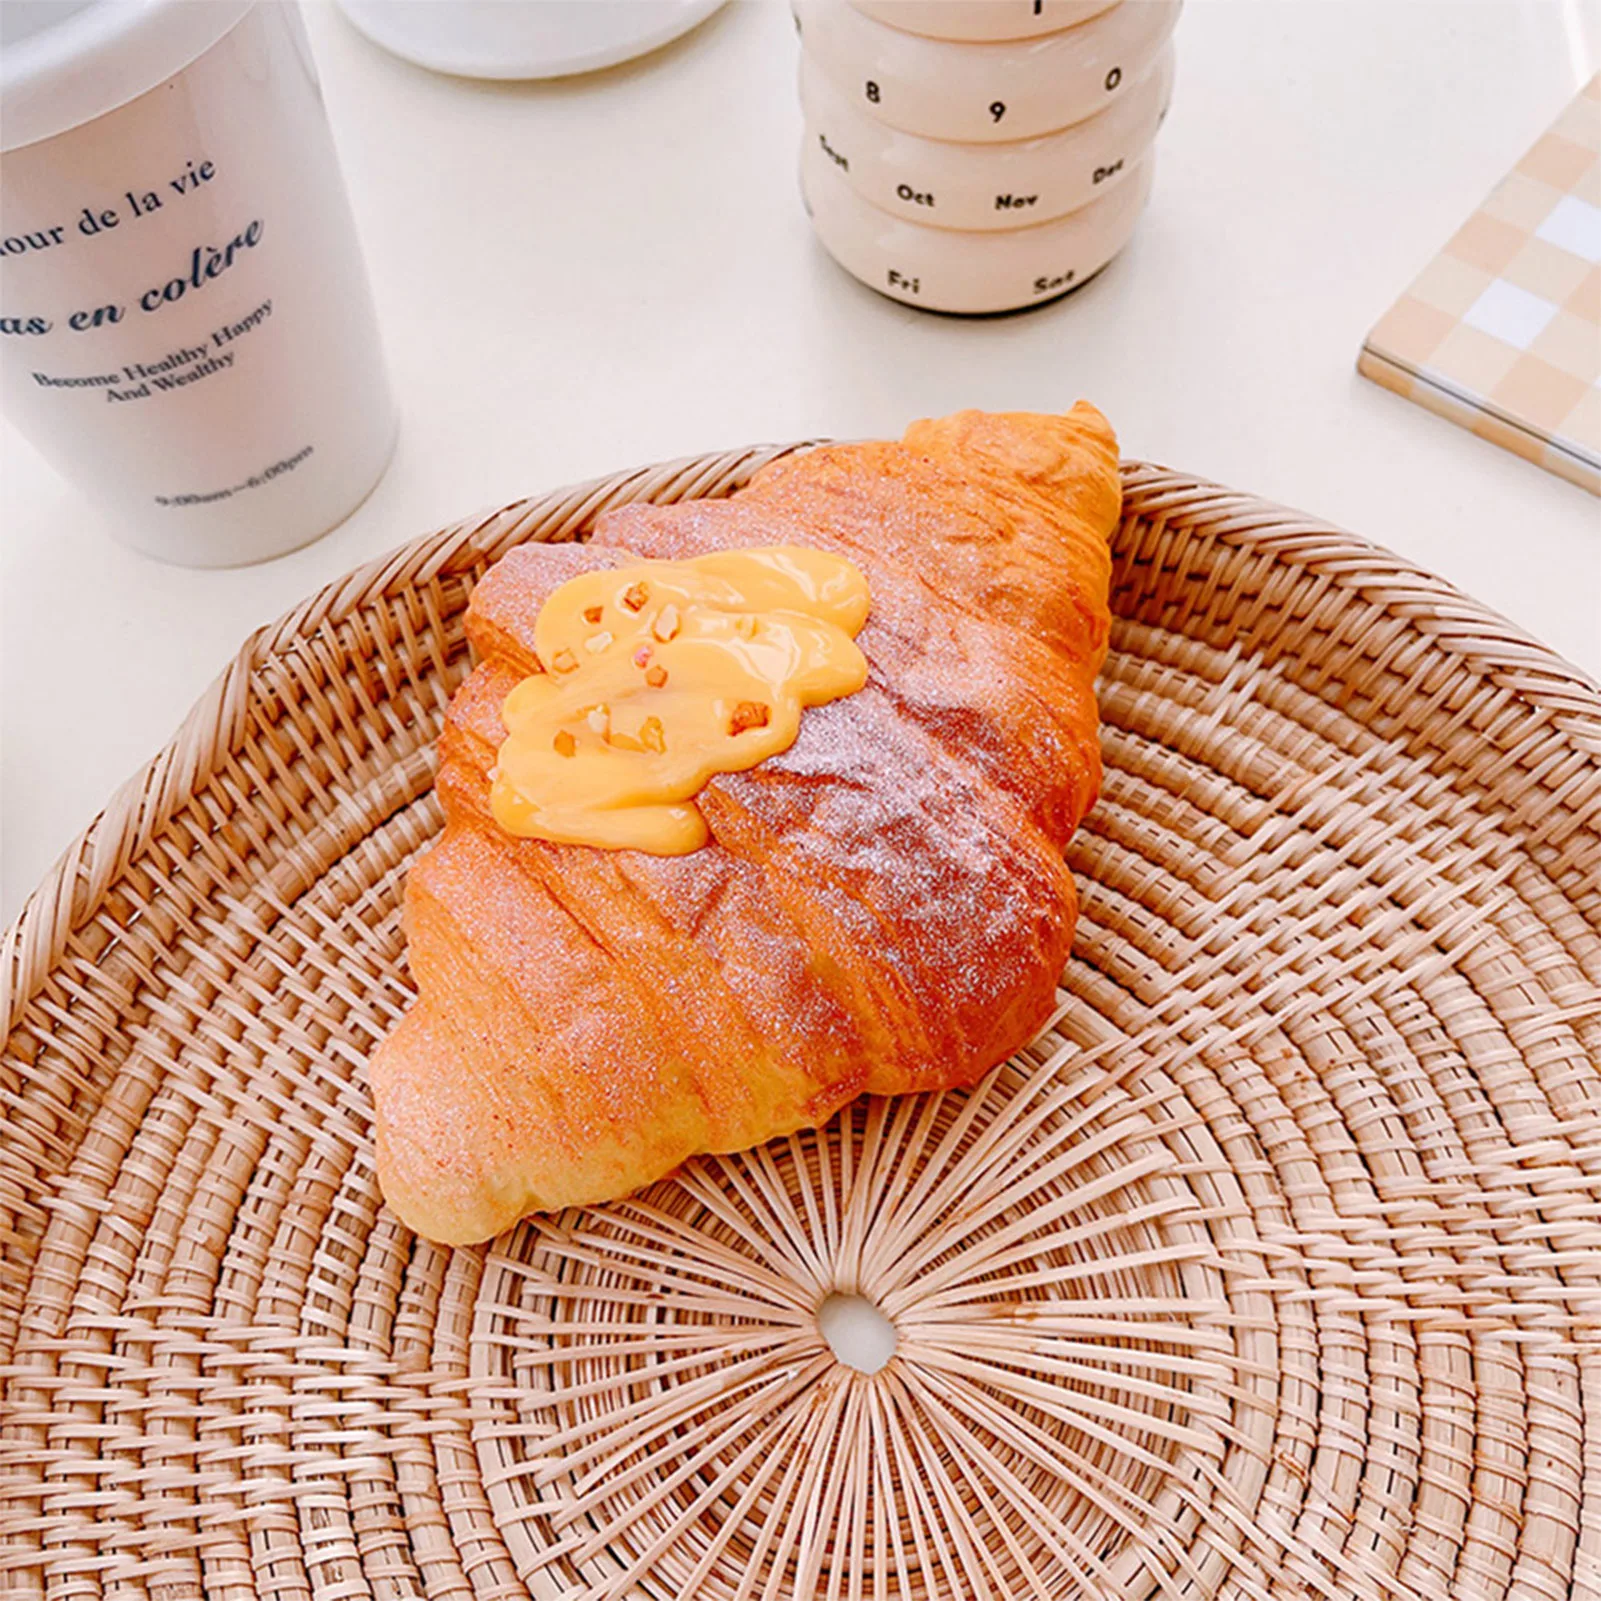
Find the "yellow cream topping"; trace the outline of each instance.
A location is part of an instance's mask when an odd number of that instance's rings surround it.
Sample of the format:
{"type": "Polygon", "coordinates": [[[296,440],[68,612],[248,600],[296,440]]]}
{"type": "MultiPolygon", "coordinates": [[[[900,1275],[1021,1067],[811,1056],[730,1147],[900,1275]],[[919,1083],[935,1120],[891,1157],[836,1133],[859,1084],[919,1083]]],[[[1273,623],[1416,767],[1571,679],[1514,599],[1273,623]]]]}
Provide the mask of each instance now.
{"type": "Polygon", "coordinates": [[[492,776],[491,807],[497,824],[515,836],[666,855],[686,854],[707,843],[707,826],[693,800],[714,774],[749,769],[795,742],[802,710],[851,694],[866,683],[868,664],[853,640],[869,613],[869,591],[861,570],[843,558],[796,545],[722,552],[678,562],[651,562],[578,576],[551,593],[535,623],[538,670],[510,691],[500,713],[507,732],[492,776]]]}

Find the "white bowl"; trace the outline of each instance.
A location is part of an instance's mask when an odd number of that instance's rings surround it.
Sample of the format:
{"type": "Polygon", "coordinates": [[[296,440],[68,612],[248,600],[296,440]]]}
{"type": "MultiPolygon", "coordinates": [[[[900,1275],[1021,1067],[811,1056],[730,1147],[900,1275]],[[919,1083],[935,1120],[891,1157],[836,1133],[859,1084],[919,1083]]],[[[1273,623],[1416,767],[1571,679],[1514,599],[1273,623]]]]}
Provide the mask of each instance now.
{"type": "Polygon", "coordinates": [[[932,38],[952,40],[989,41],[1028,38],[1074,26],[1110,8],[1118,0],[851,0],[857,9],[895,28],[932,38]]]}
{"type": "Polygon", "coordinates": [[[1170,40],[1129,90],[1104,111],[1057,133],[1005,144],[978,144],[933,140],[902,132],[878,121],[837,89],[807,52],[801,58],[801,97],[809,138],[863,197],[887,212],[927,225],[960,229],[1005,230],[1049,220],[1082,207],[1121,182],[1136,166],[1155,136],[1172,91],[1175,52],[1170,40]]]}
{"type": "Polygon", "coordinates": [[[969,43],[925,38],[884,25],[842,0],[791,0],[805,49],[843,94],[873,116],[897,129],[929,138],[957,141],[1008,142],[1054,132],[1102,111],[1138,79],[1172,32],[1181,0],[1128,0],[1075,27],[1033,39],[992,43],[969,43]]]}
{"type": "Polygon", "coordinates": [[[725,0],[514,0],[338,0],[349,21],[377,45],[406,60],[440,73],[492,80],[531,80],[585,73],[627,61],[665,45],[691,29],[724,4],[725,0]]]}
{"type": "Polygon", "coordinates": [[[1050,222],[1004,232],[958,230],[926,226],[883,212],[863,198],[809,136],[800,159],[802,189],[819,239],[838,263],[868,286],[893,299],[936,311],[974,314],[1007,311],[1044,303],[1080,286],[1111,260],[1130,238],[1150,189],[1154,157],[1148,154],[1120,185],[1089,205],[1050,222]]]}

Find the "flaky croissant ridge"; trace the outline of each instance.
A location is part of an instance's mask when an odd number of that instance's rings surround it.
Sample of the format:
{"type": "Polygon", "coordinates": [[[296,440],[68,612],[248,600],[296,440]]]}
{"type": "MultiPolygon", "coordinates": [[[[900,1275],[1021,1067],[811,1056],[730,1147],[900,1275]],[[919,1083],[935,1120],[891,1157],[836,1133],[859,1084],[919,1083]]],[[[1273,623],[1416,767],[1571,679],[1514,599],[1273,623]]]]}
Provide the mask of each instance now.
{"type": "Polygon", "coordinates": [[[472,594],[466,631],[481,660],[452,701],[439,748],[443,834],[410,870],[403,914],[417,1001],[370,1061],[380,1185],[391,1208],[418,1233],[447,1244],[485,1240],[527,1213],[623,1197],[698,1153],[739,1150],[820,1122],[861,1093],[902,1094],[969,1084],[1029,1040],[1049,1016],[1077,910],[1062,848],[1097,794],[1100,768],[1093,683],[1107,646],[1108,539],[1121,505],[1115,438],[1102,415],[1082,401],[1064,416],[967,412],[912,425],[903,441],[825,447],[774,462],[732,499],[624,507],[600,517],[589,544],[521,547],[500,560],[472,594]],[[872,607],[857,640],[870,668],[865,688],[805,713],[793,746],[748,771],[719,774],[697,796],[711,842],[675,857],[511,837],[493,820],[489,800],[507,693],[536,668],[532,629],[545,599],[575,574],[639,562],[782,544],[842,554],[867,575],[872,607]]]}

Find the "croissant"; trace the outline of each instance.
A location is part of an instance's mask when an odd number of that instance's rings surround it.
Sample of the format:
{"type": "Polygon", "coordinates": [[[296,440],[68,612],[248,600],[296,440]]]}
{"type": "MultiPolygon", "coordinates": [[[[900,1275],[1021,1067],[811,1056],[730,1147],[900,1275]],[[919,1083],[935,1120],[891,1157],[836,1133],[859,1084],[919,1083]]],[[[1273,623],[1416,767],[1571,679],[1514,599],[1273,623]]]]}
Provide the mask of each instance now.
{"type": "Polygon", "coordinates": [[[488,573],[471,596],[466,631],[481,660],[451,702],[439,748],[443,835],[409,870],[403,920],[418,999],[370,1060],[379,1184],[390,1206],[412,1229],[443,1244],[481,1241],[530,1212],[621,1198],[698,1153],[740,1150],[821,1121],[862,1093],[901,1094],[969,1084],[1028,1041],[1049,1018],[1078,908],[1062,848],[1098,793],[1100,767],[1093,685],[1108,639],[1109,536],[1121,508],[1116,442],[1103,416],[1082,401],[1064,416],[967,412],[912,425],[903,441],[829,446],[776,461],[731,499],[623,507],[601,517],[588,544],[516,548],[488,573]],[[847,556],[868,580],[871,608],[856,640],[868,670],[861,690],[804,711],[793,745],[744,771],[718,773],[695,798],[708,843],[677,856],[512,837],[490,808],[507,698],[540,664],[533,629],[545,600],[577,574],[776,545],[847,556]]]}

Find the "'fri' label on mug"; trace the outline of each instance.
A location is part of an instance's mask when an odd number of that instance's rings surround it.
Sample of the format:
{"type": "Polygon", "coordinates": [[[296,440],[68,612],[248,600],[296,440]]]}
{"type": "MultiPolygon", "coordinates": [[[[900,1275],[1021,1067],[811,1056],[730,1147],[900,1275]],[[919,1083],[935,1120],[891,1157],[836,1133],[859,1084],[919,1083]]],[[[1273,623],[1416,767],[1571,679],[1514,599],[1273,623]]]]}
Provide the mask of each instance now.
{"type": "Polygon", "coordinates": [[[890,288],[912,294],[920,294],[920,280],[916,277],[906,277],[893,267],[887,270],[887,283],[890,288]]]}

